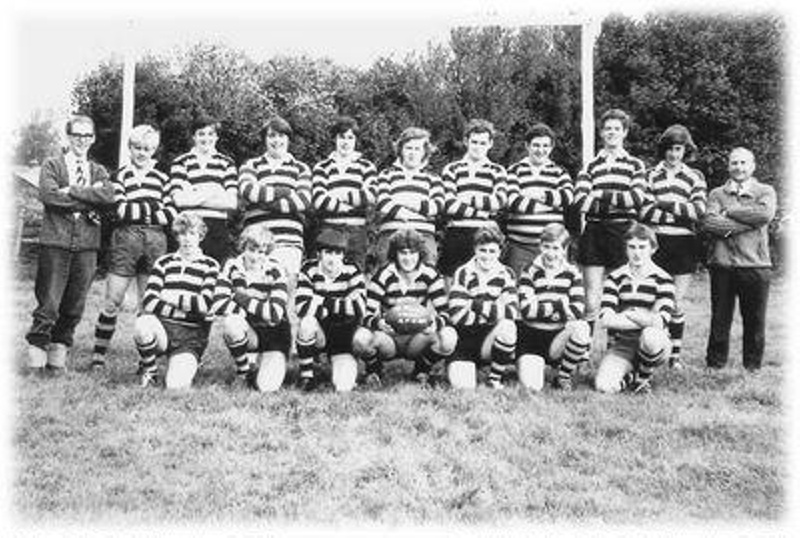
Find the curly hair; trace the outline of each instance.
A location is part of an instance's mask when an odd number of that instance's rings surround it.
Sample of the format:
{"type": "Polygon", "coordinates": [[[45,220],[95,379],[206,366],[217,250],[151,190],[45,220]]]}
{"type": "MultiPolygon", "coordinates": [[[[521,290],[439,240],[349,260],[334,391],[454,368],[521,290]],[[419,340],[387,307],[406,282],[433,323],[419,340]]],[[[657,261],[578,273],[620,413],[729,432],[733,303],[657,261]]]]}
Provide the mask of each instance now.
{"type": "Polygon", "coordinates": [[[424,263],[428,260],[429,254],[423,238],[421,234],[415,230],[411,229],[405,229],[396,231],[389,239],[387,255],[387,259],[396,264],[399,251],[409,249],[419,253],[420,264],[424,263]]]}
{"type": "Polygon", "coordinates": [[[238,240],[238,245],[239,252],[243,252],[251,247],[259,248],[265,246],[267,254],[271,253],[274,247],[274,239],[273,235],[265,223],[258,223],[247,227],[243,230],[238,240]]]}

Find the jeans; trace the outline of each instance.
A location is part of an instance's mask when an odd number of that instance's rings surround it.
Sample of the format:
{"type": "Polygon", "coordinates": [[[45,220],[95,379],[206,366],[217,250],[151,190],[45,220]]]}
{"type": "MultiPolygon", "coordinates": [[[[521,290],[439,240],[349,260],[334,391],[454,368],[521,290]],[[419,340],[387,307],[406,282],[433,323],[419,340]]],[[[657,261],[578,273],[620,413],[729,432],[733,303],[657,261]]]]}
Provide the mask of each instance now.
{"type": "Polygon", "coordinates": [[[706,363],[709,367],[722,368],[727,363],[729,351],[729,335],[737,297],[743,328],[743,366],[751,371],[761,367],[764,352],[766,311],[770,281],[770,268],[729,268],[714,266],[709,268],[711,284],[711,303],[712,315],[707,350],[706,363]]]}
{"type": "Polygon", "coordinates": [[[38,305],[33,313],[33,321],[26,338],[29,344],[45,349],[51,343],[61,343],[71,347],[75,329],[82,317],[88,292],[96,272],[97,260],[97,252],[93,250],[74,252],[59,247],[41,246],[35,283],[35,295],[38,305]]]}

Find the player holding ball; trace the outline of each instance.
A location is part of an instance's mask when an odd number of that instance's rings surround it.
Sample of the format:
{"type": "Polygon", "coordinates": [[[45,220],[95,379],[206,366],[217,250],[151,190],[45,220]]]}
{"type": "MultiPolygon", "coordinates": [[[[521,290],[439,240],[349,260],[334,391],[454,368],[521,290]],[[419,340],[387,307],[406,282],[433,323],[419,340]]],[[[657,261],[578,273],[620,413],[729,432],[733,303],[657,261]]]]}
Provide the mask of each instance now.
{"type": "Polygon", "coordinates": [[[437,379],[435,371],[444,366],[444,359],[454,351],[457,341],[456,331],[447,320],[447,298],[443,277],[428,261],[428,253],[421,233],[408,228],[394,233],[388,244],[387,262],[370,282],[367,293],[367,313],[363,326],[358,329],[354,338],[354,352],[365,361],[366,383],[371,386],[381,386],[383,362],[401,356],[414,362],[413,376],[421,385],[427,385],[437,379]]]}

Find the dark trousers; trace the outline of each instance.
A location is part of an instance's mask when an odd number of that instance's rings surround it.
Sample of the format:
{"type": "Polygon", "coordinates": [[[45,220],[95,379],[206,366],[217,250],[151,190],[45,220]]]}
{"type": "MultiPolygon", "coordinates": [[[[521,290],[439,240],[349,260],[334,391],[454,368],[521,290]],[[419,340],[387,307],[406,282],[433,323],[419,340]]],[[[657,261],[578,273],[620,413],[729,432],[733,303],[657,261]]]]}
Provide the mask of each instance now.
{"type": "Polygon", "coordinates": [[[97,260],[97,251],[72,252],[66,249],[55,247],[42,246],[39,251],[38,264],[35,285],[35,295],[38,305],[34,311],[32,325],[26,337],[29,344],[44,348],[51,343],[61,343],[72,346],[74,330],[82,317],[88,292],[96,272],[97,260]]]}
{"type": "Polygon", "coordinates": [[[709,367],[721,368],[727,363],[729,351],[729,335],[737,297],[743,326],[743,366],[748,369],[757,369],[761,367],[764,352],[766,311],[769,291],[771,269],[765,268],[734,268],[710,267],[712,317],[707,350],[706,362],[709,367]]]}

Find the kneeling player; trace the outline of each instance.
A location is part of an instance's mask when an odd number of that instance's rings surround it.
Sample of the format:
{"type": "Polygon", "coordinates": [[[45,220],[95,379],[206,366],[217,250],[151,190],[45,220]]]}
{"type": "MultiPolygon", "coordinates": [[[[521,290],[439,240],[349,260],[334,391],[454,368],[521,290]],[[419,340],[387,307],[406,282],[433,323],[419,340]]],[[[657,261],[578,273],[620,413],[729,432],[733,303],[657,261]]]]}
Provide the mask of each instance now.
{"type": "Polygon", "coordinates": [[[363,275],[357,266],[344,262],[344,255],[347,245],[346,236],[335,230],[329,229],[322,232],[317,239],[318,259],[307,261],[300,272],[296,298],[299,326],[297,334],[297,351],[299,360],[300,378],[299,387],[307,392],[317,385],[314,366],[322,350],[326,351],[331,361],[333,386],[338,391],[350,391],[356,384],[357,364],[352,352],[353,336],[365,313],[365,285],[363,275]]]}
{"type": "Polygon", "coordinates": [[[608,349],[598,368],[595,381],[596,389],[602,392],[613,393],[628,389],[635,393],[649,392],[651,377],[656,367],[664,363],[671,346],[670,338],[665,328],[671,317],[674,306],[674,286],[672,277],[652,261],[652,256],[657,247],[656,234],[645,225],[634,223],[625,235],[628,263],[611,272],[605,281],[601,305],[600,321],[608,330],[608,349]]]}
{"type": "Polygon", "coordinates": [[[447,297],[443,278],[427,260],[428,254],[423,236],[418,232],[408,229],[398,231],[390,238],[387,257],[388,263],[381,268],[369,284],[367,292],[367,313],[363,326],[357,330],[354,341],[354,350],[357,356],[364,359],[368,384],[380,386],[383,362],[400,355],[415,362],[414,378],[423,385],[429,383],[433,366],[443,365],[443,359],[454,352],[457,336],[455,329],[447,324],[447,297]]]}
{"type": "Polygon", "coordinates": [[[181,213],[174,221],[173,230],[179,245],[178,250],[158,258],[154,264],[147,282],[143,298],[143,314],[136,319],[134,339],[140,356],[141,385],[145,387],[155,383],[157,375],[156,356],[163,354],[168,355],[169,359],[165,382],[167,388],[188,388],[191,384],[208,341],[213,297],[219,266],[215,260],[203,254],[199,246],[206,232],[206,226],[199,216],[181,213]]]}
{"type": "Polygon", "coordinates": [[[254,384],[259,391],[275,391],[281,387],[286,373],[286,360],[291,343],[291,332],[286,310],[288,301],[287,278],[279,262],[269,256],[274,244],[273,236],[265,224],[255,224],[242,232],[239,242],[241,254],[227,261],[217,282],[214,311],[217,316],[224,316],[223,337],[237,367],[237,375],[243,384],[254,384]]]}
{"type": "Polygon", "coordinates": [[[495,226],[480,228],[474,235],[474,257],[456,270],[450,291],[449,302],[449,316],[458,333],[458,342],[454,360],[448,365],[448,377],[452,386],[459,388],[474,388],[476,384],[476,363],[490,361],[489,386],[502,389],[502,378],[508,366],[512,365],[517,338],[516,319],[520,316],[515,277],[512,270],[499,261],[504,240],[502,234],[495,226]]]}
{"type": "Polygon", "coordinates": [[[584,291],[580,270],[567,262],[566,257],[569,235],[564,226],[558,223],[546,225],[540,237],[541,254],[524,270],[519,279],[520,306],[521,316],[517,349],[519,356],[517,365],[520,382],[526,387],[540,391],[544,383],[545,364],[555,368],[558,373],[553,382],[556,388],[571,389],[573,373],[579,363],[588,359],[591,343],[591,332],[588,323],[581,319],[584,313],[584,291]]]}

